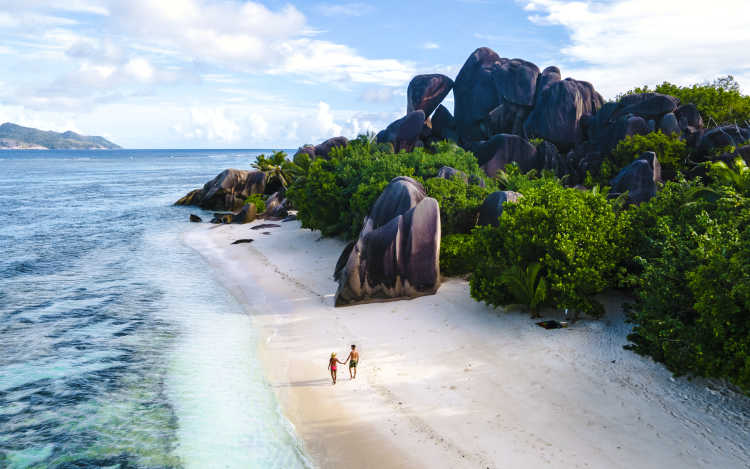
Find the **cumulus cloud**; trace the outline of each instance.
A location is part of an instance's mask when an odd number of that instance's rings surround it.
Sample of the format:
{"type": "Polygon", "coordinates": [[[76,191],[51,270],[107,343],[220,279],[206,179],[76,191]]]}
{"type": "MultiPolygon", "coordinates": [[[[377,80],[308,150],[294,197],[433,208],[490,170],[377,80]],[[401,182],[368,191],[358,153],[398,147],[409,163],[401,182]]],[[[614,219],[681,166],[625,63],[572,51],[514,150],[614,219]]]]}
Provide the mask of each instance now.
{"type": "Polygon", "coordinates": [[[666,80],[682,84],[687,84],[713,79],[720,75],[731,74],[738,76],[745,91],[750,90],[750,63],[747,52],[750,48],[750,30],[747,26],[747,0],[724,0],[719,7],[709,7],[705,3],[680,0],[627,0],[597,1],[535,0],[522,2],[532,22],[542,25],[557,25],[565,27],[570,32],[570,42],[561,50],[572,66],[567,72],[592,82],[609,97],[637,85],[659,83],[666,80]]]}
{"type": "Polygon", "coordinates": [[[180,50],[182,54],[195,60],[211,62],[236,70],[282,74],[301,75],[308,81],[401,84],[413,73],[413,64],[391,59],[372,59],[364,57],[348,46],[328,41],[311,39],[304,15],[294,7],[289,5],[275,11],[255,2],[224,1],[213,3],[203,0],[166,0],[155,2],[148,0],[133,0],[126,2],[114,2],[109,6],[118,23],[144,40],[167,48],[180,50]]]}
{"type": "Polygon", "coordinates": [[[231,143],[239,139],[240,133],[240,127],[236,121],[228,116],[225,108],[192,107],[190,110],[187,121],[173,125],[173,130],[186,139],[213,142],[231,143]]]}

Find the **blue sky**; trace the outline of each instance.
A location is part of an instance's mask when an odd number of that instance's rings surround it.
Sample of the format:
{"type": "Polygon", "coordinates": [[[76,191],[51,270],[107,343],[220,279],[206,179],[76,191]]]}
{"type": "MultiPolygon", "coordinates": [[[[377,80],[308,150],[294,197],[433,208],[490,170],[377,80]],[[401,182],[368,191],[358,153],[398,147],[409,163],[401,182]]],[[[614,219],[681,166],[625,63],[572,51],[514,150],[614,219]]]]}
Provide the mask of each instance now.
{"type": "MultiPolygon", "coordinates": [[[[291,148],[341,134],[350,137],[368,130],[379,130],[406,111],[405,87],[416,73],[443,73],[453,78],[470,53],[479,46],[491,47],[504,57],[521,57],[540,66],[559,65],[564,75],[590,81],[606,98],[637,85],[671,81],[685,85],[733,73],[745,90],[750,91],[750,29],[746,26],[750,5],[746,0],[726,0],[711,9],[703,2],[684,0],[617,0],[595,1],[540,0],[467,0],[326,2],[155,0],[0,0],[0,120],[46,129],[103,135],[129,148],[291,148]]],[[[445,102],[452,109],[452,95],[445,102]]]]}

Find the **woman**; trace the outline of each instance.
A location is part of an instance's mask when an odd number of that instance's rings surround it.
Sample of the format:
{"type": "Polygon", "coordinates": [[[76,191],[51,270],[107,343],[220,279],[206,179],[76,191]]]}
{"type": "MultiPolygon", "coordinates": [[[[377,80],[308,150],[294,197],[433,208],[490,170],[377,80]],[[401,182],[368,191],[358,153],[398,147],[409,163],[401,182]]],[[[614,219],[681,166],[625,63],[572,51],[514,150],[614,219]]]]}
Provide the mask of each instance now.
{"type": "Polygon", "coordinates": [[[344,362],[339,361],[336,357],[336,353],[334,352],[330,356],[328,368],[330,370],[332,379],[332,384],[335,385],[336,383],[337,363],[344,364],[346,363],[344,362]]]}

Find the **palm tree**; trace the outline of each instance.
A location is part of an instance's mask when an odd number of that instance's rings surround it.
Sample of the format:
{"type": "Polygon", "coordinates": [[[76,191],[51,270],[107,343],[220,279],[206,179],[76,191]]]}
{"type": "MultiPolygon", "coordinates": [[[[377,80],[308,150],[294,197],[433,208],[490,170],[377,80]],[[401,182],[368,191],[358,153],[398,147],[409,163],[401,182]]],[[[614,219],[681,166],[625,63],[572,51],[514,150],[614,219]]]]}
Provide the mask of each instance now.
{"type": "Polygon", "coordinates": [[[719,184],[731,186],[740,191],[750,180],[750,168],[742,157],[737,156],[731,164],[721,161],[709,163],[709,170],[710,174],[719,184]]]}
{"type": "Polygon", "coordinates": [[[509,290],[519,303],[528,307],[533,317],[538,317],[538,308],[542,305],[546,298],[547,294],[547,284],[545,278],[539,275],[541,270],[541,265],[538,263],[533,263],[524,269],[516,265],[506,271],[500,276],[500,280],[509,290]]]}
{"type": "Polygon", "coordinates": [[[258,155],[255,162],[251,164],[252,167],[263,172],[266,178],[266,185],[270,185],[273,183],[277,183],[285,190],[291,182],[293,177],[289,171],[289,162],[286,158],[286,153],[282,151],[277,151],[267,158],[264,154],[258,155]]]}

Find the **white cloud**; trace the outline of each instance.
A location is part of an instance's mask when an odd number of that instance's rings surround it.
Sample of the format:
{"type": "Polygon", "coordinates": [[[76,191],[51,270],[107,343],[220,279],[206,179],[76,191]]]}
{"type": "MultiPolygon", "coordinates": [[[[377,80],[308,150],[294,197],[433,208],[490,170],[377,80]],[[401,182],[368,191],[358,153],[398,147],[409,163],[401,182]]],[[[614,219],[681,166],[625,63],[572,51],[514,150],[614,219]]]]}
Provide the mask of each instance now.
{"type": "Polygon", "coordinates": [[[154,68],[149,62],[149,61],[141,57],[136,57],[129,60],[124,66],[125,73],[130,76],[141,82],[149,82],[154,78],[155,72],[154,68]]]}
{"type": "Polygon", "coordinates": [[[187,122],[175,124],[172,129],[185,138],[192,140],[214,142],[231,143],[237,140],[240,135],[240,127],[237,122],[228,116],[225,108],[192,107],[190,110],[187,122]]]}
{"type": "Polygon", "coordinates": [[[326,16],[337,17],[346,16],[350,17],[355,16],[364,16],[370,14],[375,10],[373,6],[365,3],[358,2],[354,3],[331,4],[329,3],[317,5],[317,10],[322,14],[326,16]]]}
{"type": "Polygon", "coordinates": [[[724,0],[719,6],[711,7],[702,2],[678,0],[615,0],[606,2],[554,0],[525,1],[525,9],[531,13],[530,20],[540,25],[561,25],[570,32],[570,43],[561,50],[573,66],[566,73],[591,82],[609,98],[636,85],[660,83],[665,80],[681,84],[687,84],[708,80],[730,73],[737,75],[746,92],[750,86],[750,30],[747,26],[748,5],[746,0],[724,0]]]}
{"type": "Polygon", "coordinates": [[[434,42],[425,42],[422,47],[423,48],[429,50],[439,49],[440,47],[440,45],[434,42]]]}
{"type": "Polygon", "coordinates": [[[243,3],[230,0],[211,4],[205,0],[165,0],[157,2],[149,0],[133,0],[128,2],[112,2],[111,9],[114,17],[131,33],[154,46],[170,50],[178,50],[189,59],[218,64],[233,70],[295,75],[303,78],[309,82],[338,82],[377,83],[389,85],[403,85],[413,74],[414,65],[391,59],[369,59],[347,46],[328,41],[311,39],[304,15],[291,5],[274,11],[252,1],[243,3]]]}
{"type": "Polygon", "coordinates": [[[363,101],[373,103],[384,103],[392,101],[396,96],[400,96],[405,94],[401,88],[395,87],[369,87],[364,89],[360,97],[363,101]]]}
{"type": "Polygon", "coordinates": [[[314,121],[317,126],[318,135],[315,137],[324,138],[342,135],[341,134],[342,128],[343,127],[335,123],[334,117],[330,109],[330,105],[322,101],[318,105],[317,113],[314,121]]]}

